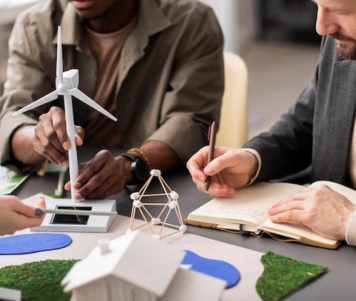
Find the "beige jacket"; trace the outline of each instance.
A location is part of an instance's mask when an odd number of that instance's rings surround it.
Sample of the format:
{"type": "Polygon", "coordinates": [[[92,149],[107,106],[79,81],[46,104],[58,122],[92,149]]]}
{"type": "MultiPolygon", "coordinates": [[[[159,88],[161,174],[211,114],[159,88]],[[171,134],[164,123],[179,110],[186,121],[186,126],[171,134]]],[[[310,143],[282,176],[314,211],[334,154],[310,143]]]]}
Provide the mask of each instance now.
{"type": "MultiPolygon", "coordinates": [[[[118,118],[116,135],[120,135],[124,148],[138,147],[150,140],[160,141],[170,146],[184,163],[200,148],[206,144],[207,130],[212,120],[219,121],[220,109],[224,83],[223,66],[223,38],[219,25],[211,8],[195,0],[140,0],[137,26],[123,47],[115,96],[117,103],[116,117],[118,118]]],[[[62,27],[64,70],[79,69],[80,82],[79,87],[87,96],[92,96],[95,83],[96,63],[91,53],[84,34],[83,26],[73,6],[64,0],[49,0],[34,7],[18,16],[9,43],[10,55],[4,94],[0,100],[0,141],[1,163],[21,169],[25,167],[12,159],[9,141],[15,130],[25,124],[36,124],[39,116],[47,112],[52,105],[63,107],[63,99],[42,106],[24,115],[13,117],[12,113],[55,89],[56,47],[56,34],[58,24],[62,27]]],[[[89,108],[79,101],[73,101],[74,107],[75,123],[84,127],[89,108]]]]}

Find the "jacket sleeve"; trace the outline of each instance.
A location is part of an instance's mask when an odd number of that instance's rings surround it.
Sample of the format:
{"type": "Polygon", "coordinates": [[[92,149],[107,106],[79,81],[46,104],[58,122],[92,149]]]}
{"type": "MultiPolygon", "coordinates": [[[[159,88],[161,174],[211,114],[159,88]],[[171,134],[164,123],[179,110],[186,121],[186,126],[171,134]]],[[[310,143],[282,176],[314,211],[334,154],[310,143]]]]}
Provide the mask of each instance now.
{"type": "MultiPolygon", "coordinates": [[[[318,82],[320,55],[319,61],[314,74],[309,83],[299,97],[295,105],[288,110],[281,118],[270,130],[255,137],[242,147],[255,149],[261,155],[261,169],[256,181],[265,181],[283,177],[293,174],[306,168],[311,164],[312,156],[313,134],[313,124],[318,82]]],[[[323,48],[324,40],[321,47],[323,48]]]]}
{"type": "Polygon", "coordinates": [[[217,20],[212,10],[208,7],[200,16],[192,17],[181,36],[168,89],[163,100],[159,128],[145,141],[157,140],[169,145],[176,153],[183,164],[197,151],[207,143],[207,130],[212,121],[219,122],[221,102],[224,86],[223,49],[223,36],[217,20]]]}
{"type": "Polygon", "coordinates": [[[45,71],[44,65],[45,61],[41,56],[41,43],[38,39],[38,33],[35,25],[28,21],[25,14],[20,14],[16,21],[9,41],[9,56],[7,72],[7,80],[4,87],[4,93],[0,100],[0,146],[1,164],[16,170],[26,170],[26,167],[15,160],[12,156],[10,144],[13,133],[20,127],[24,125],[33,125],[37,124],[38,116],[44,112],[45,108],[41,108],[16,116],[12,116],[12,113],[39,98],[52,91],[54,87],[45,71]]]}

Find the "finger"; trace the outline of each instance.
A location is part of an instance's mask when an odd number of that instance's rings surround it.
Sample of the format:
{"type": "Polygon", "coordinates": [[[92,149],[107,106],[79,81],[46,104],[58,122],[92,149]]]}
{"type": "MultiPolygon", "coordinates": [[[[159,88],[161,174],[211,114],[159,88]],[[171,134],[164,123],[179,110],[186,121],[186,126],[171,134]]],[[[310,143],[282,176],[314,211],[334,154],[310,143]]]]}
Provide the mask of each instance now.
{"type": "MultiPolygon", "coordinates": [[[[43,218],[33,217],[29,217],[19,214],[14,218],[16,219],[15,226],[17,230],[21,230],[27,228],[35,227],[41,225],[43,218]]],[[[44,218],[44,215],[43,216],[44,218]]]]}
{"type": "Polygon", "coordinates": [[[233,167],[234,167],[239,164],[239,159],[235,152],[227,152],[212,160],[203,170],[206,175],[211,176],[218,174],[220,172],[226,168],[233,167]]]}
{"type": "Polygon", "coordinates": [[[291,201],[286,203],[280,204],[281,205],[275,207],[271,207],[268,211],[268,214],[271,216],[275,215],[292,210],[305,210],[305,202],[302,202],[297,200],[295,201],[291,201]]]}
{"type": "Polygon", "coordinates": [[[52,117],[51,122],[52,120],[52,126],[54,130],[56,139],[53,138],[52,144],[55,140],[55,144],[58,150],[63,152],[70,149],[70,140],[67,133],[66,126],[65,115],[62,109],[61,109],[57,107],[52,107],[50,111],[52,117]],[[58,140],[58,144],[57,146],[57,142],[58,140]]]}
{"type": "Polygon", "coordinates": [[[122,191],[124,187],[124,183],[118,183],[118,181],[111,177],[108,177],[106,181],[100,186],[95,189],[89,194],[88,194],[87,198],[92,199],[103,199],[108,197],[114,194],[118,193],[122,191]]]}
{"type": "Polygon", "coordinates": [[[83,145],[83,141],[82,138],[78,137],[80,136],[75,135],[75,142],[77,146],[79,146],[83,145]]]}
{"type": "Polygon", "coordinates": [[[58,134],[65,137],[61,137],[62,140],[66,141],[67,139],[66,129],[65,124],[63,111],[57,107],[52,107],[49,113],[41,116],[39,126],[44,134],[44,135],[51,143],[60,153],[65,153],[66,150],[63,147],[61,142],[62,142],[59,138],[58,134]]]}
{"type": "Polygon", "coordinates": [[[69,181],[64,185],[64,189],[67,190],[71,190],[71,182],[69,181]]]}
{"type": "Polygon", "coordinates": [[[76,134],[75,138],[76,142],[77,145],[80,146],[83,144],[84,140],[85,132],[83,128],[79,126],[75,126],[75,130],[76,134]]]}
{"type": "Polygon", "coordinates": [[[80,187],[82,188],[78,189],[78,190],[76,194],[80,194],[83,198],[90,197],[94,197],[94,195],[101,196],[100,192],[101,193],[103,194],[108,188],[112,186],[113,182],[113,181],[117,179],[111,174],[109,166],[105,165],[102,169],[98,171],[91,177],[89,179],[85,184],[80,187]],[[97,193],[93,192],[97,189],[97,193]],[[95,194],[91,196],[92,192],[93,193],[95,194]]]}
{"type": "Polygon", "coordinates": [[[197,167],[187,167],[192,177],[194,183],[198,182],[196,181],[205,182],[207,178],[207,177],[203,171],[197,167]]]}
{"type": "Polygon", "coordinates": [[[37,133],[36,135],[35,133],[33,140],[33,144],[34,150],[38,152],[38,153],[42,155],[48,160],[54,164],[59,165],[61,165],[61,162],[57,161],[54,157],[43,148],[42,143],[38,137],[37,133]]]}
{"type": "MultiPolygon", "coordinates": [[[[219,184],[213,181],[209,187],[208,194],[215,197],[221,197],[228,196],[234,193],[236,191],[232,188],[231,188],[224,184],[219,184]]],[[[198,190],[204,192],[205,192],[205,187],[204,183],[200,182],[197,185],[198,190]]]]}
{"type": "Polygon", "coordinates": [[[301,210],[289,210],[291,211],[284,212],[270,217],[271,221],[277,223],[294,223],[303,224],[303,211],[301,210]]]}
{"type": "Polygon", "coordinates": [[[231,195],[235,193],[235,189],[232,188],[224,184],[220,184],[214,183],[211,185],[210,186],[208,192],[209,195],[216,197],[226,197],[231,195]]]}
{"type": "Polygon", "coordinates": [[[198,184],[199,182],[203,182],[198,179],[193,177],[192,176],[192,181],[194,184],[198,184]]]}
{"type": "Polygon", "coordinates": [[[109,177],[100,185],[99,185],[86,195],[86,198],[92,199],[96,198],[98,199],[102,199],[108,196],[109,196],[108,191],[109,189],[112,190],[112,186],[116,186],[113,184],[116,184],[114,179],[113,179],[109,177]]]}
{"type": "Polygon", "coordinates": [[[110,168],[109,164],[104,163],[107,161],[94,160],[86,166],[78,177],[73,186],[78,190],[76,193],[76,199],[80,199],[84,198],[88,195],[95,189],[101,185],[102,185],[105,180],[111,175],[110,168]]]}
{"type": "Polygon", "coordinates": [[[194,155],[191,158],[187,163],[187,168],[192,176],[194,178],[200,181],[204,181],[206,180],[206,176],[202,170],[206,166],[207,162],[208,151],[208,147],[205,147],[201,149],[194,155]]]}
{"type": "MultiPolygon", "coordinates": [[[[58,162],[55,164],[61,165],[68,164],[68,161],[64,154],[64,153],[61,152],[56,148],[42,131],[38,131],[36,134],[40,144],[36,144],[35,148],[37,152],[43,154],[46,158],[52,162],[58,162]]],[[[65,153],[65,151],[61,146],[61,148],[65,153]]],[[[36,132],[36,127],[35,130],[36,132]]]]}
{"type": "Polygon", "coordinates": [[[13,211],[19,214],[23,215],[27,217],[37,218],[37,216],[35,213],[36,208],[29,206],[25,204],[20,201],[15,201],[17,202],[13,202],[12,209],[13,207],[13,211]]]}
{"type": "Polygon", "coordinates": [[[44,198],[40,198],[40,199],[37,204],[37,207],[43,209],[47,208],[46,207],[46,203],[44,198]]]}
{"type": "MultiPolygon", "coordinates": [[[[83,163],[79,164],[79,174],[81,174],[88,164],[90,164],[91,161],[90,161],[86,163],[83,163]]],[[[66,184],[65,182],[64,189],[68,191],[71,190],[71,181],[68,181],[66,184]]],[[[76,189],[80,188],[80,184],[81,185],[79,182],[75,184],[76,189]]]]}
{"type": "Polygon", "coordinates": [[[91,178],[103,168],[104,164],[105,163],[100,164],[99,162],[94,162],[94,160],[92,160],[79,169],[79,176],[74,181],[72,184],[77,189],[79,189],[85,185],[91,178]]]}
{"type": "Polygon", "coordinates": [[[292,201],[305,201],[309,196],[309,190],[303,189],[293,194],[277,203],[272,206],[272,208],[277,207],[292,201]]]}

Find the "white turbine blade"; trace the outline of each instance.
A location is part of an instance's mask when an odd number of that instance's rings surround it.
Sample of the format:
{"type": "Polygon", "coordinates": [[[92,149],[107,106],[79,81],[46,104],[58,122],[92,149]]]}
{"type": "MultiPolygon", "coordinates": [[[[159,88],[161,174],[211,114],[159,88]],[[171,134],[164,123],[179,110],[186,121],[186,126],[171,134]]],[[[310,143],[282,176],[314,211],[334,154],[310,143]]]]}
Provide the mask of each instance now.
{"type": "Polygon", "coordinates": [[[94,101],[78,89],[76,88],[68,91],[69,93],[85,103],[93,108],[106,116],[111,119],[115,121],[117,121],[117,118],[116,118],[106,110],[99,105],[94,101]]]}
{"type": "Polygon", "coordinates": [[[56,75],[59,82],[59,83],[63,84],[63,65],[62,48],[61,29],[60,25],[59,27],[58,25],[57,42],[57,58],[56,75]]]}
{"type": "Polygon", "coordinates": [[[50,93],[36,101],[17,111],[13,113],[13,116],[16,116],[25,112],[33,109],[39,106],[47,103],[54,100],[58,97],[58,92],[56,91],[54,91],[50,93]]]}

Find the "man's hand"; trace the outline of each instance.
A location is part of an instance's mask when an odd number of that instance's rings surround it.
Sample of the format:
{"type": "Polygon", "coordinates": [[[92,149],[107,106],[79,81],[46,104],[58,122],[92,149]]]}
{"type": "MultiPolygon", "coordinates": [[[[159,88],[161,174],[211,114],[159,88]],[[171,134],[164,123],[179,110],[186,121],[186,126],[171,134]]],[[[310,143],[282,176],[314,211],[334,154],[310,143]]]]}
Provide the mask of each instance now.
{"type": "Polygon", "coordinates": [[[278,223],[292,223],[303,224],[311,229],[315,232],[327,238],[337,240],[345,240],[347,223],[351,214],[356,210],[356,206],[352,204],[349,200],[326,185],[322,185],[315,187],[310,187],[303,189],[295,194],[271,207],[268,212],[272,221],[278,223]]]}
{"type": "MultiPolygon", "coordinates": [[[[74,186],[77,191],[74,197],[78,200],[83,199],[103,199],[113,194],[119,193],[123,190],[126,183],[130,181],[132,177],[131,170],[131,161],[121,156],[115,157],[107,150],[102,150],[90,161],[80,164],[79,176],[74,180],[74,186]]],[[[65,189],[70,190],[70,184],[69,182],[65,184],[65,189]]]]}
{"type": "Polygon", "coordinates": [[[187,163],[187,167],[192,177],[194,183],[197,184],[197,188],[201,191],[205,192],[204,183],[206,180],[207,176],[212,176],[208,193],[213,196],[227,196],[233,194],[236,188],[242,187],[247,184],[257,171],[258,165],[258,160],[253,154],[242,149],[232,149],[225,147],[215,147],[214,158],[207,166],[209,147],[204,147],[195,154],[187,163]]]}
{"type": "MultiPolygon", "coordinates": [[[[54,164],[62,166],[68,166],[68,154],[67,152],[71,147],[68,135],[67,136],[65,115],[64,111],[58,107],[52,107],[49,112],[40,116],[38,125],[34,128],[33,147],[37,152],[45,157],[54,164]]],[[[75,127],[76,135],[76,145],[83,145],[84,131],[82,127],[77,126],[75,127]]]]}
{"type": "MultiPolygon", "coordinates": [[[[21,202],[17,197],[13,196],[0,196],[0,235],[12,234],[16,231],[31,227],[40,226],[45,216],[40,210],[36,210],[36,208],[27,205],[21,202]],[[39,212],[41,214],[40,216],[35,212],[39,212]]],[[[38,208],[45,208],[45,203],[43,198],[38,203],[38,208]]]]}

